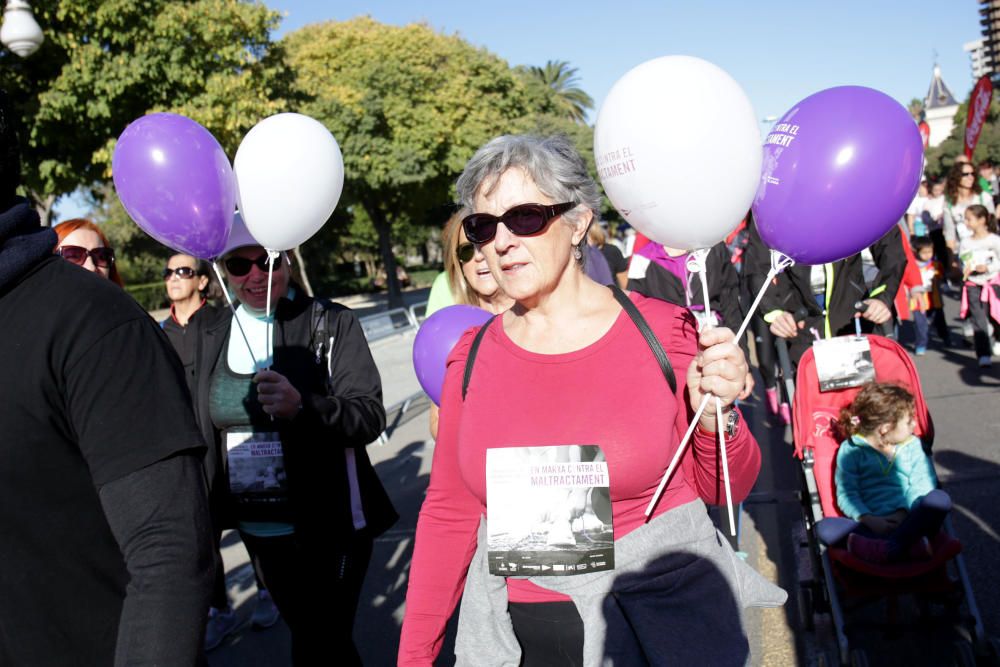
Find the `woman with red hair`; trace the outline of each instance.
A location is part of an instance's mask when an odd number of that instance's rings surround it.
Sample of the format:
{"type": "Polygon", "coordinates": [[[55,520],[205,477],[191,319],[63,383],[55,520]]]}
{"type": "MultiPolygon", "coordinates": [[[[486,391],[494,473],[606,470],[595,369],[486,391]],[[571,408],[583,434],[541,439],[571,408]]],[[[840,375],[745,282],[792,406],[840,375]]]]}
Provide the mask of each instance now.
{"type": "Polygon", "coordinates": [[[53,228],[59,237],[55,253],[67,260],[112,281],[121,287],[125,286],[114,262],[114,252],[104,234],[96,224],[86,219],[78,218],[63,222],[53,228]]]}

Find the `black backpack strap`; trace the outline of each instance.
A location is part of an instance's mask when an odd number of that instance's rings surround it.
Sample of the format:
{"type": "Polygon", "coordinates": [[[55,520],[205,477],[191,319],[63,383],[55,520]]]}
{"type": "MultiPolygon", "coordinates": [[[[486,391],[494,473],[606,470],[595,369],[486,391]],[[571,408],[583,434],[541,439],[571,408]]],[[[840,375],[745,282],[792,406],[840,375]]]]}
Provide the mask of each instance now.
{"type": "Polygon", "coordinates": [[[496,318],[495,314],[481,326],[474,339],[469,352],[465,366],[462,387],[462,397],[464,401],[471,378],[474,362],[482,340],[489,326],[496,318]]]}
{"type": "Polygon", "coordinates": [[[615,298],[641,333],[658,362],[662,372],[673,393],[677,390],[675,375],[667,355],[661,344],[636,306],[622,290],[616,285],[608,285],[615,298]]]}

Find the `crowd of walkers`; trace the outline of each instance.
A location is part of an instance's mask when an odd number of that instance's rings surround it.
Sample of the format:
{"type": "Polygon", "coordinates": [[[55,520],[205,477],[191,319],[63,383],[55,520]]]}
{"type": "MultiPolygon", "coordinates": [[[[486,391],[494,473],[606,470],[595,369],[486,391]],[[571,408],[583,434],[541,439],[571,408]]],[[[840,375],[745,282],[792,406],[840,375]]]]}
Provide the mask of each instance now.
{"type": "MultiPolygon", "coordinates": [[[[431,665],[441,650],[446,627],[461,599],[455,652],[461,665],[695,664],[744,664],[750,656],[741,607],[781,605],[786,595],[749,568],[717,534],[705,507],[727,500],[717,438],[725,436],[731,501],[741,503],[756,480],[762,457],[738,406],[755,388],[749,360],[755,358],[770,412],[789,418],[776,378],[773,341],[784,338],[794,364],[814,341],[864,329],[896,337],[901,321],[913,320],[915,354],[924,354],[932,324],[943,345],[956,344],[942,312],[942,292],[959,289],[981,367],[1000,349],[1000,238],[995,233],[993,172],[958,161],[945,183],[926,183],[904,220],[864,252],[829,265],[792,267],[773,279],[746,340],[733,340],[751,298],[768,278],[771,261],[750,216],[707,254],[705,274],[697,273],[690,253],[602,225],[600,191],[568,139],[504,135],[480,148],[457,181],[458,210],[444,228],[445,270],[433,288],[429,310],[462,303],[485,308],[493,318],[464,335],[450,354],[439,406],[432,408],[433,466],[417,526],[398,656],[400,665],[431,665]],[[548,496],[555,504],[523,518],[524,524],[551,523],[548,545],[566,546],[605,528],[612,560],[568,576],[495,574],[487,520],[503,512],[496,451],[521,449],[544,470],[572,462],[607,471],[604,490],[548,496]],[[687,432],[692,441],[657,501],[653,492],[687,432]],[[604,408],[608,395],[629,395],[612,418],[604,408]],[[717,398],[695,418],[705,395],[717,398]]],[[[198,664],[236,628],[220,553],[223,530],[235,529],[251,557],[258,583],[254,624],[266,628],[283,618],[290,631],[293,664],[315,664],[325,654],[338,664],[361,664],[351,633],[375,540],[398,516],[365,451],[385,428],[381,381],[357,317],[345,306],[310,296],[294,281],[290,256],[270,253],[252,240],[229,247],[219,262],[235,307],[210,304],[210,265],[186,254],[166,258],[162,278],[172,309],[155,323],[122,289],[113,250],[97,224],[77,219],[46,230],[26,201],[15,196],[20,161],[7,110],[0,111],[0,315],[5,322],[0,356],[10,379],[2,388],[0,502],[5,538],[0,545],[0,665],[198,664]]],[[[921,537],[939,525],[947,499],[919,496],[921,525],[883,545],[877,539],[895,524],[856,508],[836,533],[869,558],[887,560],[922,547],[921,537]]],[[[859,452],[865,442],[888,449],[907,442],[912,399],[901,396],[896,409],[846,422],[859,452]]],[[[913,466],[925,465],[912,446],[913,466]]]]}

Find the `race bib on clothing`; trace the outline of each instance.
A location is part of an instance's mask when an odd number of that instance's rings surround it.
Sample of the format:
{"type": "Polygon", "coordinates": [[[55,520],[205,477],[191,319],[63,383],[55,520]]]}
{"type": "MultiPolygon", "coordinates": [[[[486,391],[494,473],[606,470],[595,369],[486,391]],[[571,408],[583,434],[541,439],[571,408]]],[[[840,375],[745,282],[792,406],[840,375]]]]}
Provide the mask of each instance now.
{"type": "Polygon", "coordinates": [[[872,361],[870,344],[867,338],[863,336],[848,335],[817,341],[812,345],[821,392],[830,391],[844,388],[860,386],[875,379],[874,367],[872,361]]]}
{"type": "Polygon", "coordinates": [[[249,429],[228,429],[225,434],[228,463],[228,474],[230,491],[239,504],[253,503],[266,504],[282,502],[287,498],[287,481],[283,450],[279,434],[275,432],[255,432],[249,429]]]}
{"type": "Polygon", "coordinates": [[[562,445],[558,446],[487,448],[486,458],[488,561],[490,574],[502,576],[571,575],[614,569],[614,542],[610,500],[610,482],[607,463],[598,445],[562,445]]]}

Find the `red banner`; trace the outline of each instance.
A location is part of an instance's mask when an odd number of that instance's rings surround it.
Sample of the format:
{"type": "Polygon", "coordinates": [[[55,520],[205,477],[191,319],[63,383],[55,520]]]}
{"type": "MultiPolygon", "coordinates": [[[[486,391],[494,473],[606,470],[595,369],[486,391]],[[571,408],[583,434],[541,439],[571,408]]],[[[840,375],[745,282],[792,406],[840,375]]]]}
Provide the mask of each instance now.
{"type": "Polygon", "coordinates": [[[930,127],[926,121],[920,121],[918,125],[918,129],[920,133],[922,139],[923,147],[925,150],[928,148],[930,135],[930,127]]]}
{"type": "Polygon", "coordinates": [[[992,84],[988,75],[984,75],[977,83],[971,95],[965,133],[965,154],[971,159],[989,110],[993,91],[992,84]]]}

